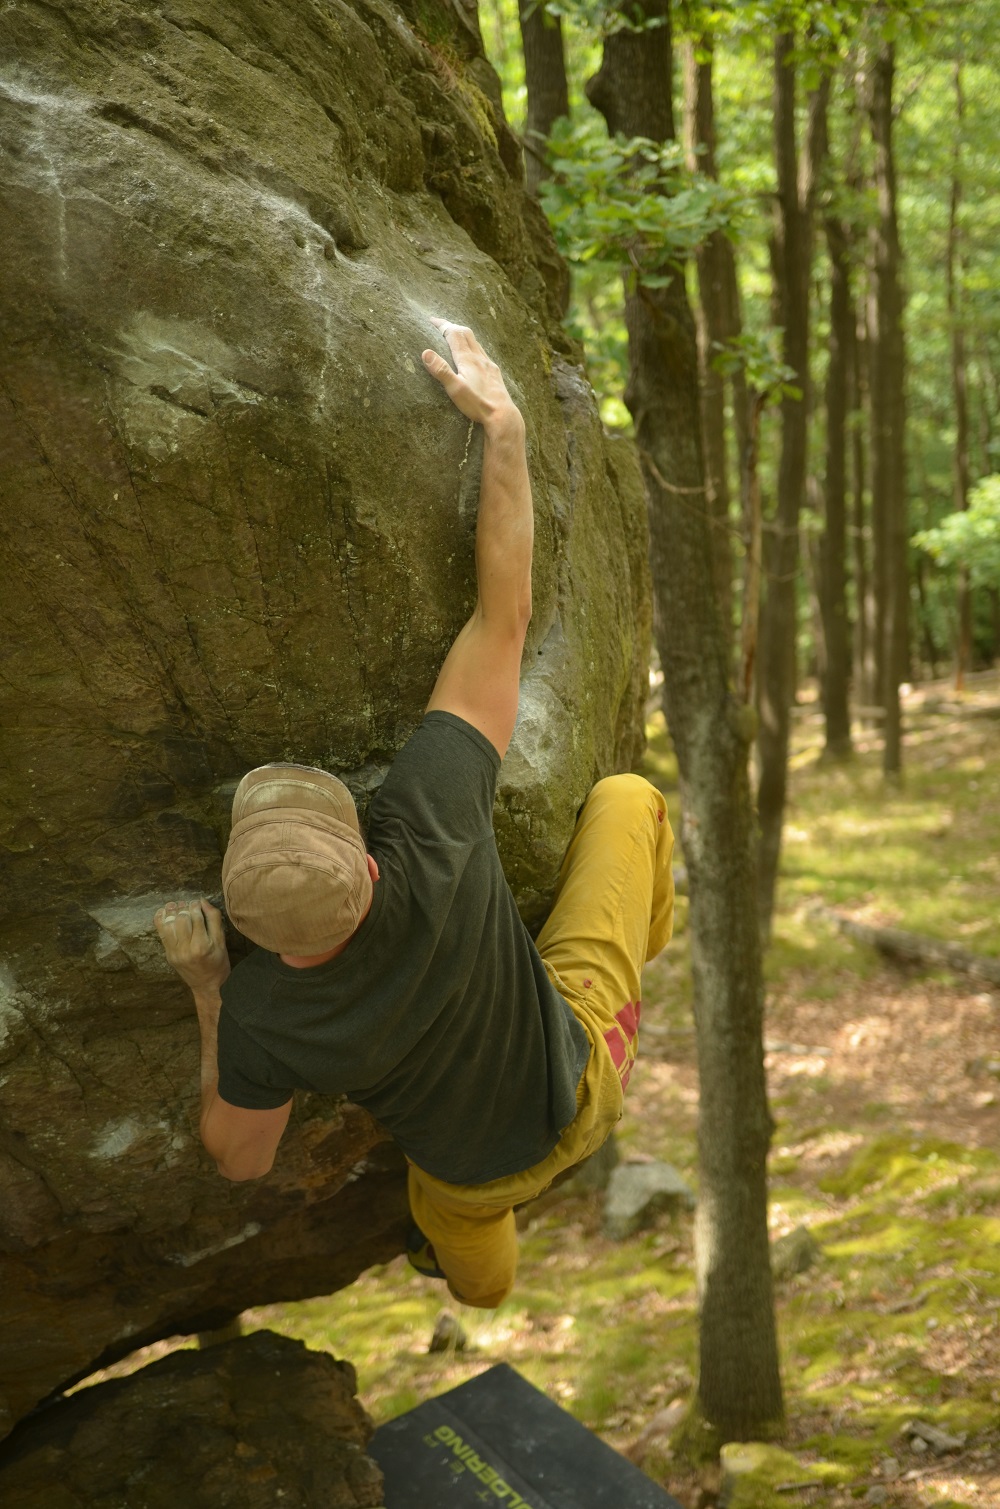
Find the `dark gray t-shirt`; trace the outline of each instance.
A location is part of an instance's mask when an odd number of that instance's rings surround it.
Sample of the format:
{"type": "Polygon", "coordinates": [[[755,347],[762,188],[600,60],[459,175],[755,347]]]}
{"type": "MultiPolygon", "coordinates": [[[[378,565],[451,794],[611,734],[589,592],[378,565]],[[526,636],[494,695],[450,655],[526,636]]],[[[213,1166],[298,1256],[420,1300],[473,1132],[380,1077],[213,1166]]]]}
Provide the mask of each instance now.
{"type": "Polygon", "coordinates": [[[454,714],[430,712],[396,758],[371,808],[367,843],[381,870],[371,910],[345,951],[322,965],[297,970],[261,948],[239,963],[223,987],[219,1031],[219,1093],[230,1104],[259,1110],[284,1105],[295,1087],[346,1095],[376,1116],[418,1167],[451,1183],[482,1183],[532,1166],[547,1155],[575,1114],[577,1086],[588,1056],[589,1040],[564,999],[554,990],[519,915],[499,862],[491,821],[500,756],[483,734],[454,714]]]}

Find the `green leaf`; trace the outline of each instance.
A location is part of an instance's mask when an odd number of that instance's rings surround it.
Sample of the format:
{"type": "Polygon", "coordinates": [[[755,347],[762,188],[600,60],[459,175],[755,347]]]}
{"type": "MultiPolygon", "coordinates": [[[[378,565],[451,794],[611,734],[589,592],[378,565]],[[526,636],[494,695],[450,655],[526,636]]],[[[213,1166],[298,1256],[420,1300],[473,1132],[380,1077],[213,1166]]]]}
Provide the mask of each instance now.
{"type": "Polygon", "coordinates": [[[969,509],[949,513],[933,528],[922,531],[913,536],[912,543],[927,553],[940,566],[950,571],[963,567],[968,570],[972,586],[1000,588],[1000,474],[994,474],[981,480],[970,492],[969,509]]]}

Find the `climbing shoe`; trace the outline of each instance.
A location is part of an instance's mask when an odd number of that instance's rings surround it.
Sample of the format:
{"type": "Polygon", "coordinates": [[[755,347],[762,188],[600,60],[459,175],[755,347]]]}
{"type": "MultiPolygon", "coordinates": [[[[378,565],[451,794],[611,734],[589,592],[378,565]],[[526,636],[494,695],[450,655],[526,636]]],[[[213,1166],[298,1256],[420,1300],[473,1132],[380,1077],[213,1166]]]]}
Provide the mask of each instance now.
{"type": "Polygon", "coordinates": [[[425,1235],[417,1226],[413,1224],[407,1242],[407,1257],[410,1264],[416,1271],[424,1276],[437,1279],[445,1279],[446,1276],[438,1265],[434,1249],[425,1235]]]}

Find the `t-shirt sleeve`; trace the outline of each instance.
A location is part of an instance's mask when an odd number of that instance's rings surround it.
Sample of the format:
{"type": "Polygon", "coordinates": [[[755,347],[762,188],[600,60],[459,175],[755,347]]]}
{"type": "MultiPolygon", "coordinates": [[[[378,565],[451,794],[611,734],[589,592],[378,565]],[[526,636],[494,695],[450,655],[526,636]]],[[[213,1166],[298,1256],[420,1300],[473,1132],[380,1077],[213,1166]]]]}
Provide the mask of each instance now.
{"type": "Polygon", "coordinates": [[[397,755],[371,807],[372,828],[398,819],[423,838],[439,843],[468,843],[492,832],[492,815],[501,760],[498,752],[486,737],[472,725],[448,711],[431,711],[397,755]]]}
{"type": "Polygon", "coordinates": [[[288,1075],[281,1065],[259,1046],[223,1005],[218,1022],[218,1062],[219,1070],[218,1093],[227,1103],[241,1108],[267,1110],[284,1106],[292,1096],[292,1086],[288,1084],[288,1075]]]}

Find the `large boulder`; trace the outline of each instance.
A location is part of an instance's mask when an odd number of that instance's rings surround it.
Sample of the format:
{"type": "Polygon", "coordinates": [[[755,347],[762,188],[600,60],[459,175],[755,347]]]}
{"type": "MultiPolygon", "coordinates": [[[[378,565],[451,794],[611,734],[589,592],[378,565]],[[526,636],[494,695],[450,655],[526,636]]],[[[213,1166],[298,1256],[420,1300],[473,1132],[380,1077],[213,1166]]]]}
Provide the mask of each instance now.
{"type": "Polygon", "coordinates": [[[0,1428],[59,1386],[153,1337],[217,1323],[251,1303],[330,1291],[400,1249],[406,1218],[401,1157],[360,1109],[300,1096],[273,1175],[249,1187],[223,1184],[197,1144],[197,1039],[190,998],[163,963],[150,914],[167,896],[217,893],[232,787],[247,767],[277,757],[321,764],[343,776],[364,807],[422,710],[443,656],[472,606],[479,439],[420,366],[420,350],[439,342],[431,314],[470,323],[503,367],[526,417],[537,514],[534,616],[525,657],[521,714],[496,809],[501,853],[528,922],[541,919],[576,810],[594,779],[630,765],[638,749],[649,618],[643,502],[633,455],[603,435],[592,394],[559,326],[565,277],[538,211],[521,188],[519,158],[471,14],[456,0],[285,0],[77,0],[69,7],[17,0],[0,12],[0,318],[3,577],[0,950],[0,1251],[0,1428]]]}
{"type": "Polygon", "coordinates": [[[359,1509],[383,1505],[383,1474],[365,1451],[374,1427],[356,1397],[357,1380],[352,1365],[309,1350],[303,1344],[265,1331],[201,1351],[180,1350],[128,1377],[89,1387],[44,1409],[0,1449],[0,1500],[11,1509],[213,1509],[234,1504],[242,1509],[314,1509],[359,1509]]]}

